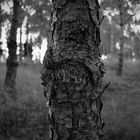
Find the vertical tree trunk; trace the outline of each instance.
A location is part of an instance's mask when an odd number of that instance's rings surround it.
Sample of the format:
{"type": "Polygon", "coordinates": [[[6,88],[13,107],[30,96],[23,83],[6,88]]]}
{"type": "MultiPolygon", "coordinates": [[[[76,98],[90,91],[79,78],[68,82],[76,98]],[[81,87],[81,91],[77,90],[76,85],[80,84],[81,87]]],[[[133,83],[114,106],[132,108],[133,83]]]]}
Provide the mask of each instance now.
{"type": "Polygon", "coordinates": [[[27,51],[27,57],[29,60],[29,25],[28,20],[27,18],[26,31],[26,39],[27,51]]]}
{"type": "Polygon", "coordinates": [[[113,54],[114,46],[114,38],[113,29],[113,25],[110,25],[111,34],[110,35],[110,54],[113,54]]]}
{"type": "Polygon", "coordinates": [[[28,20],[27,18],[26,29],[26,42],[28,45],[29,41],[29,25],[28,20]]]}
{"type": "Polygon", "coordinates": [[[53,0],[54,11],[53,12],[53,25],[51,46],[47,50],[44,60],[44,66],[42,72],[42,77],[44,88],[44,92],[47,98],[48,102],[49,111],[50,135],[50,140],[98,140],[102,137],[102,132],[103,122],[101,118],[101,113],[102,105],[100,88],[101,84],[101,79],[104,73],[104,67],[100,60],[99,53],[100,34],[99,27],[99,6],[97,0],[62,0],[53,0]]]}
{"type": "Polygon", "coordinates": [[[22,42],[22,25],[20,28],[20,42],[19,47],[20,47],[19,51],[20,49],[19,54],[19,60],[22,65],[23,50],[22,45],[23,45],[22,42]]]}
{"type": "Polygon", "coordinates": [[[119,57],[118,65],[117,74],[117,75],[121,76],[123,71],[123,53],[124,43],[123,30],[123,26],[121,27],[121,31],[120,44],[119,57]]]}
{"type": "Polygon", "coordinates": [[[124,4],[120,3],[120,28],[121,32],[120,37],[120,46],[119,55],[118,66],[117,71],[117,75],[121,76],[123,71],[123,55],[124,41],[124,35],[123,34],[124,30],[123,17],[123,5],[124,4]]]}
{"type": "MultiPolygon", "coordinates": [[[[26,49],[27,53],[26,51],[27,55],[25,59],[25,60],[27,64],[31,64],[32,62],[32,58],[30,53],[30,49],[32,49],[29,47],[32,47],[30,43],[31,43],[29,39],[29,21],[28,20],[30,19],[27,19],[26,30],[26,46],[27,48],[26,49]]],[[[29,17],[28,16],[28,18],[29,18],[29,17]]]]}
{"type": "Polygon", "coordinates": [[[0,4],[0,38],[1,40],[2,28],[2,12],[1,5],[1,1],[0,4]]]}
{"type": "Polygon", "coordinates": [[[10,90],[10,92],[15,91],[16,80],[17,68],[18,64],[17,59],[17,53],[16,55],[17,47],[16,38],[17,34],[18,22],[18,15],[19,15],[18,11],[19,5],[19,1],[17,0],[13,0],[13,16],[11,24],[10,36],[9,37],[8,43],[9,55],[7,61],[7,68],[5,81],[5,85],[6,89],[10,90]]]}
{"type": "Polygon", "coordinates": [[[136,36],[135,34],[134,39],[134,51],[136,59],[138,59],[139,61],[140,57],[140,40],[139,36],[136,36]]]}
{"type": "Polygon", "coordinates": [[[124,20],[124,13],[123,15],[124,9],[124,2],[121,0],[119,2],[119,10],[120,14],[119,12],[120,20],[120,28],[121,32],[120,37],[120,44],[119,57],[118,62],[117,75],[121,76],[123,72],[123,56],[124,42],[124,34],[123,36],[124,28],[124,23],[125,25],[124,20]]]}

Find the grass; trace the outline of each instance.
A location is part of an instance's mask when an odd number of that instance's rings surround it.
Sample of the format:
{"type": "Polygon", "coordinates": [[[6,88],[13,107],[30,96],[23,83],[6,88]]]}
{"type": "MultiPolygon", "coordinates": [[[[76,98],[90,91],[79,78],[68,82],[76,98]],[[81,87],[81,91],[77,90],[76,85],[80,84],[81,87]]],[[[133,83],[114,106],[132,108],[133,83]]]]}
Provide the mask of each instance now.
{"type": "MultiPolygon", "coordinates": [[[[103,86],[111,80],[111,84],[105,92],[103,96],[103,103],[104,105],[102,113],[104,120],[105,124],[104,131],[104,136],[105,140],[140,140],[140,136],[139,132],[140,128],[140,100],[139,102],[140,96],[140,74],[137,69],[139,68],[139,64],[129,62],[125,62],[124,73],[122,77],[115,76],[115,71],[116,63],[112,61],[108,60],[109,61],[105,62],[107,69],[103,82],[103,86]]],[[[46,116],[47,116],[46,102],[43,93],[42,88],[40,84],[41,82],[40,75],[40,71],[41,65],[33,65],[31,66],[21,66],[18,68],[17,83],[17,87],[18,99],[16,103],[12,103],[8,102],[4,105],[3,110],[1,106],[0,108],[2,111],[4,110],[8,117],[3,117],[0,113],[0,120],[3,119],[6,121],[11,120],[15,127],[8,127],[8,132],[6,132],[3,130],[7,128],[3,128],[0,133],[4,132],[6,136],[6,134],[13,137],[18,137],[18,140],[23,138],[28,139],[32,139],[34,135],[38,136],[44,140],[48,135],[48,125],[46,116]],[[16,117],[21,120],[18,122],[16,122],[16,117]],[[13,120],[9,118],[13,116],[13,120]],[[14,133],[18,131],[18,135],[14,133]]],[[[1,96],[4,94],[2,89],[5,73],[5,65],[0,63],[0,78],[1,96]]],[[[9,124],[3,124],[3,126],[9,126],[9,124]]],[[[0,138],[1,140],[5,140],[7,139],[0,138]]],[[[0,127],[2,127],[1,123],[0,127]]],[[[17,139],[12,139],[15,140],[17,139]]]]}
{"type": "Polygon", "coordinates": [[[48,129],[47,114],[46,101],[43,95],[42,86],[41,88],[40,69],[41,65],[24,66],[26,65],[20,66],[19,65],[17,76],[17,82],[16,80],[17,86],[17,93],[18,97],[16,102],[11,101],[6,94],[2,87],[3,87],[5,72],[6,69],[4,64],[0,64],[0,100],[0,135],[4,137],[0,137],[0,139],[7,140],[7,136],[11,138],[11,137],[15,137],[14,138],[13,140],[25,138],[25,140],[30,140],[34,138],[35,137],[40,137],[40,140],[42,140],[48,137],[48,129]]]}
{"type": "Polygon", "coordinates": [[[106,124],[104,129],[105,131],[105,139],[108,140],[139,140],[140,138],[139,129],[140,131],[140,100],[139,102],[140,96],[140,74],[137,70],[139,65],[137,63],[133,63],[126,61],[124,67],[124,72],[121,78],[115,75],[115,64],[106,63],[107,68],[108,68],[107,72],[104,78],[104,83],[108,82],[106,81],[111,81],[111,85],[109,87],[106,91],[103,97],[104,106],[103,111],[104,120],[106,124]]]}

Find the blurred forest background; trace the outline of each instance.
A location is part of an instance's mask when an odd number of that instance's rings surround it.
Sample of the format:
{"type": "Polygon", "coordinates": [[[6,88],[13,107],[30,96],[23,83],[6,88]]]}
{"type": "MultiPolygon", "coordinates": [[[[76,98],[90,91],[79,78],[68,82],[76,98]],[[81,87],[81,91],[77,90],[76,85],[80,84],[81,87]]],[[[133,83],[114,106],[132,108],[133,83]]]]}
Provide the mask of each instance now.
{"type": "MultiPolygon", "coordinates": [[[[51,1],[47,0],[0,0],[0,139],[3,140],[33,140],[46,140],[48,137],[48,127],[46,103],[41,84],[41,75],[40,73],[44,55],[49,43],[49,33],[51,30],[51,1]]],[[[100,3],[101,9],[100,9],[102,20],[103,18],[100,28],[101,42],[100,46],[101,58],[106,67],[106,73],[103,80],[103,85],[111,81],[110,85],[103,96],[103,103],[104,105],[102,113],[105,122],[104,133],[105,140],[140,140],[140,64],[140,5],[139,0],[101,0],[100,3]]]]}

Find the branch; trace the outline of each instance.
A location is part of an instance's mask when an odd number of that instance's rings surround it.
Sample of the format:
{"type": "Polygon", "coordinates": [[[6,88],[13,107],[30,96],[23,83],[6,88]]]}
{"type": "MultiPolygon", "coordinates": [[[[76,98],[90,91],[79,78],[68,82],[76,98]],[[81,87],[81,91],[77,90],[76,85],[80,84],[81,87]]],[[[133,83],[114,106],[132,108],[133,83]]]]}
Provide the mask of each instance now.
{"type": "Polygon", "coordinates": [[[105,86],[102,90],[99,95],[99,97],[102,97],[103,94],[108,87],[111,83],[110,81],[106,86],[105,84],[105,86]]]}
{"type": "Polygon", "coordinates": [[[99,27],[103,21],[105,17],[106,16],[102,16],[102,17],[99,21],[99,27]]]}

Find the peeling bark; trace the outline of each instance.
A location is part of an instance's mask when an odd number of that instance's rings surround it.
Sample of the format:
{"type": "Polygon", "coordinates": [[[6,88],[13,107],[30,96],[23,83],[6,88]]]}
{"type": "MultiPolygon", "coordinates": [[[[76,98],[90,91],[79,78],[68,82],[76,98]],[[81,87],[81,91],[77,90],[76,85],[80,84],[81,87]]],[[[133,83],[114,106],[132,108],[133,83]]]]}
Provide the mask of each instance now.
{"type": "Polygon", "coordinates": [[[18,63],[17,60],[17,53],[16,55],[17,48],[17,44],[16,39],[18,24],[18,18],[19,12],[18,14],[19,6],[19,1],[17,0],[13,0],[13,16],[11,24],[10,36],[9,37],[8,43],[9,55],[7,61],[7,68],[5,82],[5,88],[9,91],[15,93],[16,78],[17,70],[18,63]]]}
{"type": "Polygon", "coordinates": [[[53,15],[52,30],[51,34],[52,38],[51,43],[46,53],[44,60],[44,65],[42,71],[42,77],[44,88],[44,93],[46,97],[48,102],[49,114],[48,116],[50,125],[50,140],[97,140],[101,139],[102,134],[103,122],[101,116],[102,103],[101,98],[100,90],[101,86],[101,80],[105,71],[104,70],[104,64],[100,61],[99,52],[100,37],[99,22],[99,6],[97,0],[53,0],[53,15]]]}

